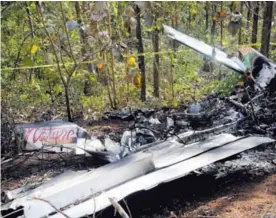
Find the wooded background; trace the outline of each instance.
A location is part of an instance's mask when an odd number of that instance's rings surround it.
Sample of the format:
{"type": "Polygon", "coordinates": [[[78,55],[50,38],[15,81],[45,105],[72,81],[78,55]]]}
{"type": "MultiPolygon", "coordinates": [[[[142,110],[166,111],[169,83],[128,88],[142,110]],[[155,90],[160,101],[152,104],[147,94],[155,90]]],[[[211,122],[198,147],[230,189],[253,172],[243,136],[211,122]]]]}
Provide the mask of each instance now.
{"type": "Polygon", "coordinates": [[[182,32],[210,44],[223,49],[228,52],[232,52],[242,47],[254,47],[272,60],[276,58],[276,4],[272,2],[241,2],[237,1],[221,2],[29,2],[19,1],[17,2],[1,2],[1,73],[2,109],[11,115],[16,121],[29,120],[37,120],[36,113],[50,113],[64,117],[71,121],[78,118],[93,119],[98,119],[103,111],[129,106],[136,107],[152,107],[169,106],[176,107],[180,104],[184,104],[200,100],[215,90],[226,94],[239,80],[237,73],[213,63],[185,46],[182,46],[163,35],[162,24],[169,25],[182,32]]]}

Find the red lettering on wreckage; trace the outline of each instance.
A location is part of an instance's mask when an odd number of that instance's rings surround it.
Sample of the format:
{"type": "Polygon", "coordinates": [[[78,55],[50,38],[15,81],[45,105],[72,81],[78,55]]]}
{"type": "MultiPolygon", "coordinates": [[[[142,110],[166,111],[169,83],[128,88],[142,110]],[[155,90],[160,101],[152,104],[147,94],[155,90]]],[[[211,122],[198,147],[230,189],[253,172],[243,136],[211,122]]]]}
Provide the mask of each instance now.
{"type": "Polygon", "coordinates": [[[31,141],[32,143],[41,142],[51,142],[54,144],[68,143],[72,142],[73,137],[75,133],[75,130],[66,128],[58,127],[60,128],[51,128],[39,127],[37,128],[31,128],[27,129],[25,139],[27,141],[31,141]]]}

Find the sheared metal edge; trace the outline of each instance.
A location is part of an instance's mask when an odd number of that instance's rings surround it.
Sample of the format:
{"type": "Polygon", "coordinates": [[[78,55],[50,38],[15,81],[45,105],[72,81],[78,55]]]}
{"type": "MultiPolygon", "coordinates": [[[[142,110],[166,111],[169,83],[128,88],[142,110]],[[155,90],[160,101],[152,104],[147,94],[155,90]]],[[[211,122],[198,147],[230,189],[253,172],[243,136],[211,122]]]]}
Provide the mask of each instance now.
{"type": "Polygon", "coordinates": [[[228,143],[232,142],[241,138],[242,137],[236,137],[230,134],[229,134],[223,133],[225,134],[221,134],[213,136],[209,138],[202,142],[198,142],[191,144],[184,146],[186,145],[180,144],[179,146],[169,147],[155,152],[153,158],[154,158],[154,162],[156,169],[164,168],[175,164],[180,162],[194,157],[208,151],[212,149],[215,149],[221,146],[225,146],[226,143],[228,143]]]}
{"type": "Polygon", "coordinates": [[[144,151],[142,152],[150,151],[150,152],[154,151],[159,150],[165,147],[169,147],[167,146],[173,144],[176,142],[181,143],[185,142],[185,144],[192,143],[203,140],[213,135],[218,134],[225,132],[230,132],[235,129],[238,122],[234,120],[234,122],[226,124],[203,130],[197,131],[189,131],[182,133],[178,134],[176,138],[176,136],[171,137],[166,140],[159,141],[144,145],[135,150],[135,153],[139,151],[144,151]]]}
{"type": "MultiPolygon", "coordinates": [[[[116,187],[112,188],[93,198],[65,210],[63,212],[72,218],[83,217],[81,216],[90,215],[104,209],[111,205],[108,197],[114,197],[118,200],[121,200],[127,196],[136,192],[144,190],[148,190],[153,188],[162,183],[166,183],[177,179],[182,177],[199,168],[234,155],[253,148],[262,144],[270,143],[276,141],[272,139],[267,137],[257,137],[253,136],[251,137],[243,138],[215,149],[209,151],[195,157],[163,169],[153,172],[141,177],[134,179],[116,187]]],[[[62,218],[64,217],[61,213],[57,213],[49,217],[54,218],[62,218]]]]}
{"type": "Polygon", "coordinates": [[[31,218],[35,218],[45,216],[55,211],[52,206],[42,201],[33,198],[37,198],[45,200],[50,202],[58,208],[63,208],[69,205],[86,200],[96,193],[99,193],[117,186],[135,178],[142,176],[154,170],[154,165],[152,161],[152,155],[148,153],[143,153],[145,154],[133,155],[125,158],[120,161],[109,164],[99,168],[94,171],[82,175],[71,180],[67,179],[52,186],[44,189],[35,190],[29,195],[22,198],[16,199],[10,204],[9,208],[15,209],[20,206],[24,206],[24,216],[31,218]]]}
{"type": "Polygon", "coordinates": [[[178,31],[166,25],[163,25],[165,34],[172,39],[176,40],[177,41],[206,56],[215,60],[220,63],[221,63],[231,69],[236,71],[240,73],[244,73],[246,70],[246,66],[237,58],[228,58],[228,55],[224,52],[203,42],[196,39],[178,31]]]}
{"type": "MultiPolygon", "coordinates": [[[[156,168],[161,168],[183,160],[187,158],[191,158],[193,156],[203,152],[211,148],[218,146],[224,142],[228,142],[229,137],[233,136],[229,134],[222,134],[217,137],[224,137],[221,139],[219,139],[219,143],[220,144],[216,145],[216,136],[212,139],[211,137],[211,143],[215,143],[212,146],[208,147],[201,146],[202,142],[199,142],[194,144],[184,145],[178,142],[179,139],[175,137],[171,137],[171,138],[165,141],[161,141],[153,143],[143,146],[142,152],[148,151],[153,152],[154,156],[154,161],[156,168]],[[159,161],[160,157],[157,157],[167,152],[174,153],[175,149],[183,149],[182,146],[186,146],[184,150],[185,154],[182,154],[173,160],[170,160],[166,163],[161,164],[163,161],[159,161]],[[191,152],[195,147],[197,151],[192,154],[191,152]]],[[[81,175],[88,176],[89,171],[75,172],[71,172],[67,172],[55,177],[34,189],[33,190],[34,186],[28,187],[23,187],[18,189],[5,192],[7,198],[11,200],[23,197],[29,195],[38,191],[39,190],[49,188],[50,186],[54,186],[58,183],[65,182],[68,177],[70,177],[72,183],[77,176],[77,179],[82,179],[81,175]]],[[[217,134],[223,132],[236,125],[236,122],[224,125],[202,131],[190,131],[183,133],[179,135],[182,139],[182,140],[192,138],[200,139],[204,140],[208,134],[217,134]],[[203,134],[204,138],[197,136],[203,134]]],[[[10,204],[2,205],[2,210],[9,208],[10,204]]],[[[134,152],[138,153],[139,151],[134,152]]],[[[187,141],[191,142],[191,140],[187,141]]],[[[192,140],[193,141],[197,140],[192,140]]]]}
{"type": "MultiPolygon", "coordinates": [[[[34,185],[32,184],[16,189],[7,191],[4,192],[9,200],[10,200],[26,196],[27,195],[29,195],[39,190],[48,188],[55,185],[57,183],[62,182],[68,179],[73,180],[73,178],[79,177],[89,172],[88,170],[74,171],[71,170],[54,177],[47,181],[34,188],[34,185]]],[[[2,210],[4,209],[2,208],[1,208],[2,210]]]]}

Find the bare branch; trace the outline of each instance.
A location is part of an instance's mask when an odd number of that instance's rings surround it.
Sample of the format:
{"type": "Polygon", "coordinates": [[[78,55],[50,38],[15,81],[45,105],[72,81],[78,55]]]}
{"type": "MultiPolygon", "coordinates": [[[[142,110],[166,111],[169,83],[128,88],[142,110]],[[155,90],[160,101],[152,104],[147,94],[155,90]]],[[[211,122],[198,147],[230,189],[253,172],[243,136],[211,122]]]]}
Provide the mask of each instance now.
{"type": "Polygon", "coordinates": [[[38,10],[40,14],[42,22],[43,27],[48,38],[52,46],[54,55],[56,59],[57,63],[58,71],[62,81],[64,85],[67,84],[65,79],[62,74],[62,70],[61,70],[59,61],[57,53],[55,49],[55,46],[52,39],[51,38],[49,32],[47,30],[43,16],[42,10],[41,10],[40,6],[38,6],[38,10]]]}
{"type": "Polygon", "coordinates": [[[42,201],[48,204],[55,209],[56,212],[61,213],[64,217],[69,218],[70,218],[70,217],[56,207],[50,202],[44,199],[39,198],[37,197],[33,197],[33,199],[37,200],[42,201]]]}
{"type": "Polygon", "coordinates": [[[67,38],[70,51],[70,52],[72,56],[72,58],[75,64],[72,68],[69,75],[69,79],[71,77],[77,67],[77,65],[78,65],[73,53],[72,47],[71,45],[69,36],[68,31],[66,25],[64,13],[62,5],[62,2],[60,2],[60,6],[62,17],[63,22],[65,29],[66,36],[67,38]]]}
{"type": "Polygon", "coordinates": [[[121,206],[115,199],[116,198],[109,198],[109,200],[111,203],[121,216],[123,218],[130,218],[128,215],[121,206]]]}

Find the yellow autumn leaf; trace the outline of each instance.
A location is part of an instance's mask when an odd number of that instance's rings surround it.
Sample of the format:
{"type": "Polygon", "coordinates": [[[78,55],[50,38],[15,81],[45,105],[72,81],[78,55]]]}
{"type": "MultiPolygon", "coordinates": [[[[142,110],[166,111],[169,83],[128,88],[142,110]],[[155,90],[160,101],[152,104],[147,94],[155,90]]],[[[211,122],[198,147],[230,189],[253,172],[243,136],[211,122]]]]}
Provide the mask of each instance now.
{"type": "Polygon", "coordinates": [[[35,54],[37,51],[39,47],[35,45],[32,45],[31,50],[31,54],[35,54]]]}
{"type": "Polygon", "coordinates": [[[72,77],[76,77],[76,71],[74,71],[72,75],[72,77]]]}
{"type": "Polygon", "coordinates": [[[196,9],[192,8],[193,9],[190,9],[191,16],[192,15],[198,14],[197,13],[196,9]]]}
{"type": "Polygon", "coordinates": [[[133,79],[133,84],[138,88],[140,88],[141,84],[141,76],[139,73],[135,75],[133,79]]]}
{"type": "Polygon", "coordinates": [[[90,82],[92,82],[92,83],[96,81],[96,80],[95,76],[91,75],[89,77],[90,82]]]}
{"type": "Polygon", "coordinates": [[[62,92],[62,87],[60,85],[56,84],[53,88],[53,89],[56,94],[62,92]]]}
{"type": "Polygon", "coordinates": [[[136,65],[136,61],[134,57],[130,57],[127,62],[127,65],[130,67],[135,67],[136,65]]]}

